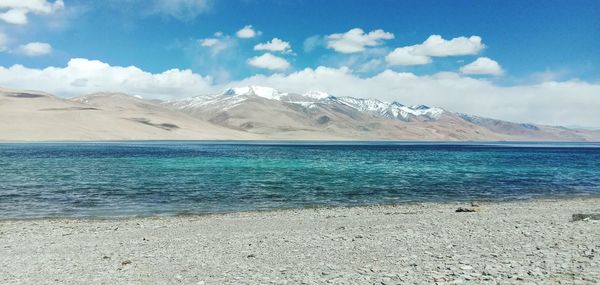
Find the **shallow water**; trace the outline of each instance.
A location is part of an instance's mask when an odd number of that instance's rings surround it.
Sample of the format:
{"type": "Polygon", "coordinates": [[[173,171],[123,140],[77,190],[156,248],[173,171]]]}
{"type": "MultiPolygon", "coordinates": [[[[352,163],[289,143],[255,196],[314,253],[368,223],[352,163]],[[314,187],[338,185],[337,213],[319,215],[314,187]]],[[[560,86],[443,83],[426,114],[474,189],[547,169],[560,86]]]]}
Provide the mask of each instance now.
{"type": "Polygon", "coordinates": [[[0,144],[0,219],[44,217],[102,217],[191,213],[207,213],[265,209],[322,206],[340,206],[418,202],[525,199],[539,197],[568,197],[600,194],[600,143],[419,143],[387,142],[383,143],[301,142],[290,143],[278,142],[103,142],[99,143],[40,143],[0,144]]]}

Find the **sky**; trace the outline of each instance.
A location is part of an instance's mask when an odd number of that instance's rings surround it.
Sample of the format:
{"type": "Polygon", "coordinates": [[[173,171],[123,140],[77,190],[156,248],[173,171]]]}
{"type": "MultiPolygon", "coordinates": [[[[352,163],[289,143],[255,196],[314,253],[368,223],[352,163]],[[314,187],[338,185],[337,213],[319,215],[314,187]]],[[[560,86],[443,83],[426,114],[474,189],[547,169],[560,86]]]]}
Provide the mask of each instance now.
{"type": "Polygon", "coordinates": [[[349,96],[437,106],[450,110],[512,121],[558,125],[600,128],[600,2],[595,0],[547,1],[481,1],[313,0],[239,0],[0,0],[0,87],[46,91],[62,97],[69,97],[102,91],[120,92],[165,100],[216,93],[228,87],[248,85],[266,85],[288,92],[326,91],[336,96],[349,96]]]}

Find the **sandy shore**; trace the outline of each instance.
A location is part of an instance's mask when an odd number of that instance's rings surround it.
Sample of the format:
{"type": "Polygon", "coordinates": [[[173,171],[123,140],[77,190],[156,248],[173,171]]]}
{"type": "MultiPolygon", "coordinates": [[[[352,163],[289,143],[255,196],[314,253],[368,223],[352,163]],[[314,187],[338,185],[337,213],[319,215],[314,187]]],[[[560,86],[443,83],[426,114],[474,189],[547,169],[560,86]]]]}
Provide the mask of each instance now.
{"type": "Polygon", "coordinates": [[[594,284],[600,282],[600,221],[570,221],[574,213],[600,213],[600,199],[586,199],[479,204],[475,213],[456,213],[457,207],[472,207],[466,204],[435,204],[257,212],[220,215],[107,220],[50,220],[0,221],[0,284],[33,284],[56,283],[85,284],[168,284],[172,283],[195,284],[324,284],[447,284],[594,284]]]}

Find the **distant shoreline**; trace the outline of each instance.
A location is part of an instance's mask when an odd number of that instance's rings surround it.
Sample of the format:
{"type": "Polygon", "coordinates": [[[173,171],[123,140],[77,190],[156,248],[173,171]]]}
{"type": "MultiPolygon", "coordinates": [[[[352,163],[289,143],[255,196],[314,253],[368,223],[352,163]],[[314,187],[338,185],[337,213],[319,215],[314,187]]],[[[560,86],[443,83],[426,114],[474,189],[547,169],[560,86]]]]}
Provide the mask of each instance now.
{"type": "Polygon", "coordinates": [[[580,199],[537,200],[495,203],[451,203],[445,204],[431,203],[389,206],[301,209],[280,211],[244,212],[215,215],[183,216],[104,220],[60,219],[0,221],[0,283],[43,283],[49,280],[54,283],[157,283],[213,284],[234,283],[257,284],[290,282],[314,284],[333,283],[456,283],[483,284],[531,282],[548,284],[559,283],[595,283],[600,281],[597,239],[600,234],[600,220],[573,221],[573,215],[599,213],[600,198],[580,199]]]}
{"type": "Polygon", "coordinates": [[[512,144],[544,144],[548,143],[567,144],[591,144],[600,143],[600,141],[589,141],[533,140],[436,140],[371,140],[339,139],[332,140],[324,139],[216,139],[212,140],[208,139],[200,139],[196,140],[192,139],[179,140],[175,139],[146,139],[116,140],[108,139],[106,140],[0,140],[0,144],[50,144],[54,143],[75,144],[79,143],[83,144],[92,143],[133,143],[137,142],[142,143],[175,143],[179,142],[186,143],[223,143],[270,144],[274,143],[297,144],[316,144],[320,143],[329,144],[376,144],[380,143],[415,144],[512,144]]]}

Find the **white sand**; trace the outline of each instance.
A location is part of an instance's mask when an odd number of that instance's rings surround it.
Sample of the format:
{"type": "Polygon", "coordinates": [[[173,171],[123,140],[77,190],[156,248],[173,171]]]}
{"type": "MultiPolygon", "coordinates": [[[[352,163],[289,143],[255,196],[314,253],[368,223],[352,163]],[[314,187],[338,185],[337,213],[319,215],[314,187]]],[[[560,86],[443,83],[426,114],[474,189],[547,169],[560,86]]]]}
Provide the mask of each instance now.
{"type": "Polygon", "coordinates": [[[103,220],[37,220],[0,222],[0,284],[32,284],[55,283],[86,284],[167,284],[172,283],[195,284],[324,284],[430,284],[434,283],[505,284],[592,284],[600,282],[600,221],[571,221],[572,213],[600,213],[600,199],[517,202],[480,205],[475,213],[455,213],[458,204],[434,204],[353,208],[314,209],[242,213],[221,215],[103,220]]]}

